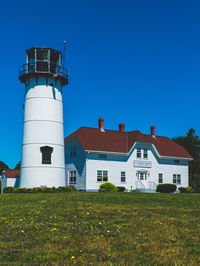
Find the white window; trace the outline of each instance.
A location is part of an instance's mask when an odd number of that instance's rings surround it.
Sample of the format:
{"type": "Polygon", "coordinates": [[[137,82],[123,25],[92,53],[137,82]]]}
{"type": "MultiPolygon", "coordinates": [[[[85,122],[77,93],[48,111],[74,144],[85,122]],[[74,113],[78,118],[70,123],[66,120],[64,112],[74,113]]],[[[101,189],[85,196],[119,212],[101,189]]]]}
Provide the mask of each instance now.
{"type": "Polygon", "coordinates": [[[127,172],[123,171],[121,173],[121,182],[126,182],[126,173],[127,172]]]}
{"type": "Polygon", "coordinates": [[[97,170],[97,181],[101,182],[104,181],[108,181],[108,171],[106,170],[97,170]]]}
{"type": "Polygon", "coordinates": [[[173,184],[181,184],[181,175],[179,174],[173,174],[173,184]]]}
{"type": "Polygon", "coordinates": [[[148,150],[146,149],[144,149],[143,154],[143,158],[147,159],[148,157],[148,150]]]}
{"type": "Polygon", "coordinates": [[[159,185],[160,184],[163,183],[163,174],[161,173],[159,173],[158,180],[159,185]]]}
{"type": "Polygon", "coordinates": [[[70,183],[76,183],[76,171],[70,171],[70,183]]]}
{"type": "Polygon", "coordinates": [[[144,180],[144,173],[140,173],[140,180],[144,180]]]}
{"type": "Polygon", "coordinates": [[[141,149],[139,148],[137,148],[137,158],[141,158],[141,149]]]}
{"type": "Polygon", "coordinates": [[[144,181],[142,180],[146,181],[147,180],[148,172],[142,171],[138,171],[136,174],[138,180],[141,180],[144,181]]]}

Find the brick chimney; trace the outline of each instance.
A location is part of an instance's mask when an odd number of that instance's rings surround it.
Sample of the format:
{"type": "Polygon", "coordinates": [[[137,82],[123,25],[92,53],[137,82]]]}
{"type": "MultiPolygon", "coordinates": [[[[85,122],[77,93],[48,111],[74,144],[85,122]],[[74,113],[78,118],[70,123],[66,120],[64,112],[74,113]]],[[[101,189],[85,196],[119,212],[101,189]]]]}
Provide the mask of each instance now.
{"type": "Polygon", "coordinates": [[[151,126],[151,136],[154,137],[155,137],[155,126],[151,126]]]}
{"type": "Polygon", "coordinates": [[[102,131],[103,133],[104,129],[104,118],[99,118],[98,122],[100,131],[102,131]]]}
{"type": "Polygon", "coordinates": [[[125,124],[119,124],[119,132],[122,132],[123,133],[125,129],[125,124]]]}

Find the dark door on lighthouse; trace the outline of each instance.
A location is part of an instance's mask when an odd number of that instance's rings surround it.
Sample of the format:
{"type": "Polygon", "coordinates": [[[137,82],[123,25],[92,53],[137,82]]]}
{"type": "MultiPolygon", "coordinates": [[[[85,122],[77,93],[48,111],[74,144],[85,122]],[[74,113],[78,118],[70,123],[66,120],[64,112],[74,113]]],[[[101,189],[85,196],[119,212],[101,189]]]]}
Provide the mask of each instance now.
{"type": "Polygon", "coordinates": [[[51,157],[53,150],[53,148],[49,146],[44,146],[40,148],[40,150],[42,154],[42,164],[51,164],[51,159],[52,155],[51,157]]]}

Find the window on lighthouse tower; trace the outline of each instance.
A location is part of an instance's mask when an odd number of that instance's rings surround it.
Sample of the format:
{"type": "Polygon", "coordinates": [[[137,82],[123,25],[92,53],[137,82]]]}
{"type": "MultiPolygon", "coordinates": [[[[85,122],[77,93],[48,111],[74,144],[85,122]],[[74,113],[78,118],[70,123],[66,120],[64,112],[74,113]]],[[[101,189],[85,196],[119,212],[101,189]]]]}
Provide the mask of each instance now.
{"type": "Polygon", "coordinates": [[[53,148],[49,146],[44,146],[40,148],[40,150],[42,154],[42,164],[51,164],[51,155],[53,151],[53,148]]]}

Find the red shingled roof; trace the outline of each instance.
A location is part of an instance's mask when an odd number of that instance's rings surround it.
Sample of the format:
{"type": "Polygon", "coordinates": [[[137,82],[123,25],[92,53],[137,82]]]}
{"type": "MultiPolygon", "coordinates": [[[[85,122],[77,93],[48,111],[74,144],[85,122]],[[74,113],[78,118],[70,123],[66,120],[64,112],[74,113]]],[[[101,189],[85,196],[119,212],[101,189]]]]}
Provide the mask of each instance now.
{"type": "Polygon", "coordinates": [[[10,168],[4,170],[6,174],[7,178],[11,178],[20,177],[20,169],[8,169],[10,168]]]}
{"type": "Polygon", "coordinates": [[[161,156],[184,158],[192,159],[191,155],[181,146],[170,139],[166,137],[159,137],[161,136],[152,137],[151,135],[147,135],[143,134],[139,131],[126,132],[122,132],[110,130],[101,131],[96,128],[82,127],[64,139],[66,141],[73,137],[77,137],[81,144],[84,150],[88,150],[109,152],[128,153],[131,149],[135,142],[139,142],[150,143],[154,144],[156,148],[161,156]]]}

